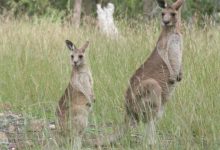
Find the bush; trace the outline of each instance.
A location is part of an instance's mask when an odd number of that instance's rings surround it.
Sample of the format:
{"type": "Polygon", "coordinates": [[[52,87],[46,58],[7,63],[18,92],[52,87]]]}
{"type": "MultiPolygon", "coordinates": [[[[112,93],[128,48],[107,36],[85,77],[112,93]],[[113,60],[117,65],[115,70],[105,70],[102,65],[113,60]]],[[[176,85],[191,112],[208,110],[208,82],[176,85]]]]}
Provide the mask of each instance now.
{"type": "MultiPolygon", "coordinates": [[[[0,3],[0,13],[3,13],[3,10],[12,11],[15,17],[19,17],[23,15],[34,16],[34,15],[41,16],[50,16],[51,12],[53,13],[51,14],[62,12],[63,15],[66,16],[71,13],[70,12],[71,7],[72,8],[74,0],[1,0],[0,3]]],[[[85,15],[96,14],[95,3],[100,2],[105,5],[106,3],[111,2],[115,4],[115,16],[121,18],[125,18],[130,19],[128,18],[136,19],[141,17],[139,16],[143,16],[143,0],[128,0],[124,1],[118,0],[93,0],[89,1],[83,0],[84,2],[83,8],[84,7],[85,7],[87,12],[89,12],[85,15]],[[89,11],[87,10],[89,5],[94,8],[89,11]]],[[[186,1],[184,7],[183,16],[188,19],[195,14],[198,14],[200,19],[205,15],[212,16],[216,11],[220,11],[220,0],[184,0],[186,1]]],[[[170,2],[172,0],[166,0],[170,2]]],[[[58,15],[59,17],[62,15],[58,15]]]]}

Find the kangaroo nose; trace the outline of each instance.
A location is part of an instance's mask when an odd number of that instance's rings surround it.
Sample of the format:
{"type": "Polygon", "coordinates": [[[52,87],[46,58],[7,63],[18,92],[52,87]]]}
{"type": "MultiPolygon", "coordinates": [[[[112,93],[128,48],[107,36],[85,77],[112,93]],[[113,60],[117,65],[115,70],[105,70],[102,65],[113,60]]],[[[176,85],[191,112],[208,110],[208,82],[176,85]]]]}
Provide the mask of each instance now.
{"type": "Polygon", "coordinates": [[[74,61],[74,65],[77,65],[77,63],[78,62],[74,61]]]}
{"type": "Polygon", "coordinates": [[[169,23],[169,21],[163,21],[165,25],[168,25],[169,23]]]}

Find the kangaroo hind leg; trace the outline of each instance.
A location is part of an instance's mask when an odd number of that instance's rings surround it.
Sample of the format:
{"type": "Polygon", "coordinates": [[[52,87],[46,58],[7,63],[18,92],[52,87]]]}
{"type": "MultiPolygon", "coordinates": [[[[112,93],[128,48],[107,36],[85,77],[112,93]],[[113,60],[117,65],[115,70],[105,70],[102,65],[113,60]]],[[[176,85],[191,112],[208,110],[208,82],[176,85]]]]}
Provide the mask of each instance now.
{"type": "Polygon", "coordinates": [[[142,102],[144,107],[143,110],[148,117],[148,119],[146,121],[153,119],[157,116],[158,113],[161,108],[161,100],[162,90],[159,84],[156,80],[152,79],[148,79],[143,81],[142,80],[141,89],[141,96],[142,102]]]}
{"type": "Polygon", "coordinates": [[[74,116],[72,119],[72,131],[74,131],[70,134],[72,134],[71,137],[72,135],[73,149],[76,150],[81,150],[82,142],[82,138],[84,131],[88,124],[88,117],[84,115],[76,115],[78,116],[74,116]]]}
{"type": "Polygon", "coordinates": [[[142,82],[142,92],[141,90],[142,96],[142,101],[144,105],[143,116],[143,121],[147,123],[146,133],[147,135],[148,145],[154,145],[156,142],[156,132],[155,123],[156,119],[159,114],[161,109],[162,109],[161,104],[161,100],[162,90],[159,84],[156,80],[152,79],[147,79],[142,82]]]}

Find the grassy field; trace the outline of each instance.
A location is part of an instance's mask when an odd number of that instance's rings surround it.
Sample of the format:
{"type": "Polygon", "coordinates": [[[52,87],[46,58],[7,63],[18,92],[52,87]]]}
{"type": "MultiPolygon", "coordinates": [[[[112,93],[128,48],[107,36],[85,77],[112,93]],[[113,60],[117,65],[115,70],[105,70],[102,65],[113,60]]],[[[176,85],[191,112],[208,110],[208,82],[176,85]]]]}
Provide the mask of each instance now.
{"type": "MultiPolygon", "coordinates": [[[[66,47],[64,41],[67,39],[74,41],[75,45],[81,46],[87,40],[91,41],[87,53],[88,63],[90,64],[94,80],[94,84],[96,100],[90,120],[90,123],[98,127],[106,123],[111,123],[115,126],[123,121],[124,107],[124,95],[129,79],[135,70],[141,64],[145,61],[154,47],[160,32],[159,23],[153,22],[148,25],[139,25],[130,27],[123,23],[119,24],[122,37],[116,40],[109,39],[97,32],[94,28],[88,27],[84,27],[76,30],[68,26],[57,23],[51,23],[44,21],[34,22],[8,21],[10,22],[0,23],[0,103],[13,105],[11,110],[34,118],[42,118],[48,121],[56,120],[55,113],[55,109],[58,101],[69,81],[71,68],[69,59],[69,52],[66,47]]],[[[160,121],[157,126],[158,143],[155,149],[168,150],[220,150],[220,40],[220,27],[208,26],[203,29],[196,27],[183,26],[184,48],[183,57],[184,71],[184,77],[166,107],[164,116],[160,121]]],[[[116,146],[105,148],[108,149],[127,150],[131,149],[140,150],[147,149],[145,139],[137,144],[132,141],[132,136],[127,136],[120,140],[116,146]]],[[[137,130],[138,134],[144,135],[144,126],[142,123],[137,130]]],[[[43,149],[38,144],[31,149],[43,149]]],[[[46,135],[50,131],[44,131],[46,135]]],[[[90,133],[89,127],[86,132],[90,133]]]]}

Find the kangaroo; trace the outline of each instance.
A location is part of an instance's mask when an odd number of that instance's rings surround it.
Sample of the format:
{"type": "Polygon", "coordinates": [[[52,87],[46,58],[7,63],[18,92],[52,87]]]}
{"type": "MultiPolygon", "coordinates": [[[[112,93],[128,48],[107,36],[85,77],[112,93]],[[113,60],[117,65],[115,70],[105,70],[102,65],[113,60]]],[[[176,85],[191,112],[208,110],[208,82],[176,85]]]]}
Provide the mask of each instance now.
{"type": "Polygon", "coordinates": [[[185,0],[178,0],[171,5],[167,5],[167,3],[163,0],[157,0],[160,7],[163,8],[162,13],[162,31],[157,42],[156,46],[154,50],[148,59],[136,71],[130,80],[130,84],[126,92],[125,98],[126,100],[126,108],[127,112],[126,116],[126,120],[130,126],[135,126],[141,120],[148,124],[147,129],[148,144],[152,145],[156,143],[155,136],[156,136],[155,127],[155,122],[158,118],[162,117],[163,112],[163,108],[165,104],[168,100],[177,82],[181,81],[182,77],[182,36],[180,32],[180,8],[184,1],[185,0]]]}
{"type": "MultiPolygon", "coordinates": [[[[126,109],[125,120],[125,124],[121,130],[121,132],[119,132],[113,136],[109,137],[109,143],[114,143],[130,128],[136,127],[139,122],[142,121],[147,124],[146,133],[148,141],[148,145],[154,145],[156,142],[156,136],[155,121],[162,117],[163,112],[163,108],[170,96],[176,85],[182,78],[182,37],[180,31],[180,8],[184,1],[185,0],[178,0],[171,5],[167,5],[167,3],[163,0],[157,0],[159,6],[163,8],[162,13],[162,31],[157,42],[156,46],[154,50],[149,57],[136,71],[130,79],[129,85],[125,94],[125,105],[126,109]]],[[[97,145],[101,145],[103,143],[103,139],[99,139],[96,141],[97,145]]]]}
{"type": "Polygon", "coordinates": [[[81,48],[76,48],[76,47],[71,41],[67,40],[66,39],[66,44],[70,51],[71,62],[72,68],[72,72],[70,81],[64,93],[60,99],[58,105],[57,110],[56,112],[58,117],[59,123],[61,130],[64,134],[68,134],[67,133],[71,134],[70,137],[73,143],[73,148],[76,149],[80,149],[81,147],[81,142],[84,130],[87,126],[88,122],[88,118],[89,114],[91,111],[92,102],[94,101],[93,82],[92,76],[89,68],[86,64],[85,57],[85,51],[89,44],[88,40],[81,48]]]}

